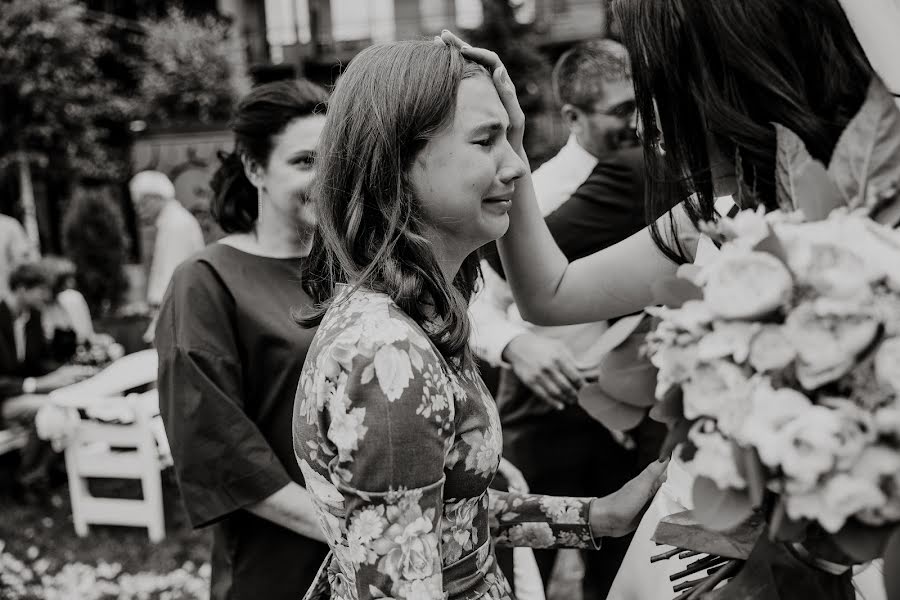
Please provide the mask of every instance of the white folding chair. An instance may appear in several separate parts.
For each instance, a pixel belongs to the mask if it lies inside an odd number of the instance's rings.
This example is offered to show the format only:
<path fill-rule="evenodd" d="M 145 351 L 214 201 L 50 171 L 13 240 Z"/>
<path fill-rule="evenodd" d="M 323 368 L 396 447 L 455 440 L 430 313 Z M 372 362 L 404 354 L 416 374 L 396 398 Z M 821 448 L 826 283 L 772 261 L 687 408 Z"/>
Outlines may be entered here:
<path fill-rule="evenodd" d="M 70 401 L 66 408 L 78 421 L 66 443 L 65 455 L 74 525 L 77 534 L 82 537 L 88 534 L 90 524 L 120 525 L 146 527 L 152 542 L 161 541 L 165 536 L 163 501 L 160 472 L 164 465 L 160 462 L 156 438 L 151 423 L 153 415 L 149 407 L 159 402 L 156 389 L 144 394 L 98 399 L 75 406 Z M 141 480 L 142 499 L 128 499 L 93 496 L 88 487 L 88 478 L 127 479 Z M 123 415 L 121 422 L 101 421 L 86 415 L 96 415 L 104 411 Z M 122 411 L 126 406 L 129 415 Z"/>
<path fill-rule="evenodd" d="M 161 541 L 165 535 L 162 489 L 160 472 L 166 465 L 160 461 L 160 443 L 152 420 L 158 413 L 158 393 L 155 389 L 142 394 L 121 395 L 127 390 L 156 381 L 157 357 L 155 350 L 146 350 L 123 357 L 90 379 L 50 394 L 54 405 L 65 410 L 76 423 L 66 440 L 65 455 L 75 530 L 79 536 L 87 536 L 89 524 L 105 524 L 146 527 L 152 542 Z M 98 497 L 91 495 L 87 483 L 88 478 L 140 479 L 143 496 L 141 500 Z"/>

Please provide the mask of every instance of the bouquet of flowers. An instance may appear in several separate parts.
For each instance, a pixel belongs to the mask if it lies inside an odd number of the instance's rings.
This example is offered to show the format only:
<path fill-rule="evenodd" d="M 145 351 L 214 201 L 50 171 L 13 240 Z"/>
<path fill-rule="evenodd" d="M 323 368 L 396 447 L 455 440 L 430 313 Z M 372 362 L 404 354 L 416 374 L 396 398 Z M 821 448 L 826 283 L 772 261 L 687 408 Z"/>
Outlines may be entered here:
<path fill-rule="evenodd" d="M 100 333 L 93 336 L 77 347 L 71 363 L 78 365 L 97 367 L 104 367 L 125 355 L 124 347 L 115 341 L 113 337 L 107 334 Z"/>
<path fill-rule="evenodd" d="M 652 416 L 671 425 L 667 449 L 675 448 L 697 476 L 693 488 L 694 516 L 704 528 L 726 532 L 761 518 L 767 531 L 724 597 L 759 598 L 795 597 L 807 593 L 836 598 L 849 597 L 849 565 L 885 556 L 889 594 L 897 594 L 897 567 L 900 563 L 900 231 L 895 229 L 900 171 L 900 114 L 876 81 L 865 104 L 843 135 L 827 168 L 811 158 L 796 134 L 778 126 L 778 191 L 783 211 L 748 210 L 703 226 L 704 232 L 721 246 L 718 255 L 705 266 L 683 265 L 676 279 L 657 284 L 661 307 L 646 309 L 657 321 L 644 347 L 658 373 Z M 843 578 L 841 586 L 818 585 L 815 576 L 797 576 L 796 560 Z M 763 571 L 771 582 L 759 584 Z"/>

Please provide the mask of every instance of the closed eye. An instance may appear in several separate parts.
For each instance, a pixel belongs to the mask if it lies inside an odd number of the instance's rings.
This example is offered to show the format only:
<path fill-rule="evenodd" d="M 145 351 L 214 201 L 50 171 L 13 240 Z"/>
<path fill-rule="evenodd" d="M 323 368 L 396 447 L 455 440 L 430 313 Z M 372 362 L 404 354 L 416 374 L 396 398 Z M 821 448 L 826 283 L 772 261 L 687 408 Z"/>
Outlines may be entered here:
<path fill-rule="evenodd" d="M 491 147 L 494 143 L 493 138 L 485 138 L 487 139 L 477 140 L 474 143 L 481 146 L 486 147 Z"/>
<path fill-rule="evenodd" d="M 312 168 L 314 165 L 316 157 L 315 152 L 303 152 L 297 154 L 290 159 L 290 164 L 296 166 L 306 169 Z"/>

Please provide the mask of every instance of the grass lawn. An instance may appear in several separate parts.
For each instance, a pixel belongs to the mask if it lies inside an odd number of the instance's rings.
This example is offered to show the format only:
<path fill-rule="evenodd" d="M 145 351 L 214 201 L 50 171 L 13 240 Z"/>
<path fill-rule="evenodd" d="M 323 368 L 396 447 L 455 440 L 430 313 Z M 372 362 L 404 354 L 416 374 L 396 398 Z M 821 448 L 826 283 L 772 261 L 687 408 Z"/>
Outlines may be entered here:
<path fill-rule="evenodd" d="M 193 532 L 188 526 L 171 468 L 162 473 L 167 537 L 161 543 L 151 544 L 145 529 L 113 526 L 92 526 L 88 537 L 80 538 L 74 533 L 67 486 L 63 484 L 55 489 L 43 506 L 24 506 L 16 503 L 9 494 L 11 473 L 15 456 L 0 456 L 0 600 L 29 599 L 88 600 L 110 599 L 183 600 L 208 597 L 210 531 Z M 94 494 L 140 498 L 139 484 L 126 481 L 98 481 L 90 485 Z"/>

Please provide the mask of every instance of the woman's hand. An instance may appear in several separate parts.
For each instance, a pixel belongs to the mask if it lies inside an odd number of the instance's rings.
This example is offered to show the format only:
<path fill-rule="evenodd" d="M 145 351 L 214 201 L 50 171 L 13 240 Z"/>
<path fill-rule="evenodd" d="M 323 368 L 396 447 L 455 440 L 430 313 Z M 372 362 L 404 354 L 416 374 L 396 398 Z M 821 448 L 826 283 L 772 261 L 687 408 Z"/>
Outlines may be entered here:
<path fill-rule="evenodd" d="M 449 46 L 457 47 L 465 57 L 486 67 L 491 74 L 493 82 L 510 120 L 510 125 L 507 135 L 508 140 L 513 148 L 521 157 L 525 157 L 523 142 L 525 122 L 525 116 L 518 102 L 515 87 L 505 67 L 497 54 L 491 51 L 480 48 L 475 48 L 464 42 L 454 34 L 447 30 L 443 30 L 440 39 Z"/>
<path fill-rule="evenodd" d="M 590 504 L 590 523 L 593 534 L 597 537 L 620 537 L 635 530 L 645 510 L 666 478 L 666 469 L 669 461 L 661 462 L 655 461 L 636 477 L 627 483 L 622 488 L 610 495 L 596 499 Z"/>
<path fill-rule="evenodd" d="M 501 458 L 498 468 L 501 475 L 506 479 L 507 483 L 508 491 L 520 494 L 529 494 L 529 487 L 525 478 L 521 471 L 505 458 Z"/>

